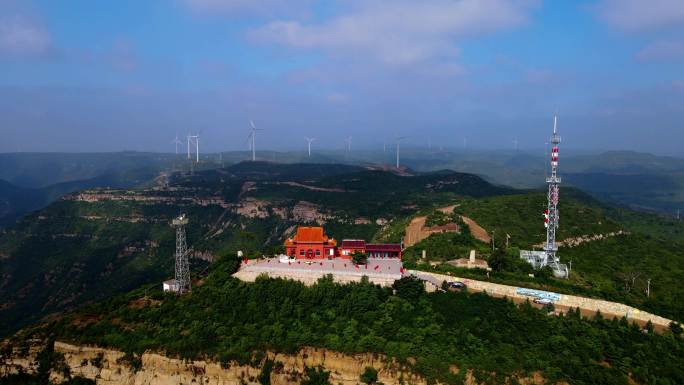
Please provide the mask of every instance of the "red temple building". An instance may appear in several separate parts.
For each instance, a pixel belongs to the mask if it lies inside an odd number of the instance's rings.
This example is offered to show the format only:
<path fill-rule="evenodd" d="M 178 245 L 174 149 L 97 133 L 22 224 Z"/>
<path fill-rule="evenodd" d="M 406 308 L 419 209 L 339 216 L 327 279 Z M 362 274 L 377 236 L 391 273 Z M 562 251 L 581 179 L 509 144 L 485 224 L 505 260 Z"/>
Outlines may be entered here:
<path fill-rule="evenodd" d="M 351 255 L 357 252 L 365 253 L 369 258 L 392 258 L 401 259 L 402 249 L 401 244 L 367 244 L 364 240 L 348 239 L 342 241 L 338 251 L 337 243 L 334 239 L 326 236 L 322 227 L 298 227 L 296 235 L 290 238 L 285 241 L 286 255 L 299 259 L 319 259 L 340 257 L 346 259 L 351 259 Z"/>
<path fill-rule="evenodd" d="M 366 244 L 364 240 L 343 240 L 339 249 L 339 254 L 341 258 L 350 259 L 352 254 L 356 252 L 366 253 Z"/>
<path fill-rule="evenodd" d="M 402 249 L 400 244 L 367 244 L 365 252 L 369 258 L 394 258 L 401 259 Z"/>
<path fill-rule="evenodd" d="M 295 236 L 285 241 L 286 253 L 289 257 L 294 257 L 298 259 L 317 259 L 332 258 L 336 257 L 337 242 L 332 238 L 328 238 L 325 234 L 322 227 L 305 227 L 299 226 Z"/>

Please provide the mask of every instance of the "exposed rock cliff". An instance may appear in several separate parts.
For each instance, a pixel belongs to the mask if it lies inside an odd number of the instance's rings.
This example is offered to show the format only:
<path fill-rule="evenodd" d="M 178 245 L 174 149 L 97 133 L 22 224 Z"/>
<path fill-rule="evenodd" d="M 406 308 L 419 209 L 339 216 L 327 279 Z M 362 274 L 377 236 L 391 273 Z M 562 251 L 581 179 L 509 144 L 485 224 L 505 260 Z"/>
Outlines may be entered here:
<path fill-rule="evenodd" d="M 261 366 L 241 365 L 235 362 L 227 366 L 212 361 L 187 361 L 166 357 L 160 354 L 152 353 L 144 353 L 138 363 L 131 364 L 123 352 L 95 347 L 77 346 L 61 342 L 55 342 L 53 351 L 64 356 L 64 362 L 72 375 L 95 380 L 99 384 L 126 385 L 159 385 L 182 384 L 227 385 L 259 385 L 258 378 L 262 371 Z M 296 354 L 269 353 L 265 356 L 275 362 L 271 374 L 271 385 L 287 385 L 300 383 L 307 367 L 321 367 L 330 372 L 330 380 L 332 384 L 356 385 L 359 381 L 359 377 L 366 367 L 375 367 L 378 371 L 378 380 L 386 385 L 403 384 L 427 385 L 422 377 L 413 374 L 405 367 L 384 357 L 371 354 L 347 355 L 322 349 L 304 348 Z M 22 352 L 18 348 L 3 360 L 0 376 L 22 371 L 31 374 L 36 372 L 38 368 L 35 358 L 41 347 L 35 346 Z M 52 382 L 57 383 L 64 381 L 64 370 L 52 370 L 50 377 Z"/>

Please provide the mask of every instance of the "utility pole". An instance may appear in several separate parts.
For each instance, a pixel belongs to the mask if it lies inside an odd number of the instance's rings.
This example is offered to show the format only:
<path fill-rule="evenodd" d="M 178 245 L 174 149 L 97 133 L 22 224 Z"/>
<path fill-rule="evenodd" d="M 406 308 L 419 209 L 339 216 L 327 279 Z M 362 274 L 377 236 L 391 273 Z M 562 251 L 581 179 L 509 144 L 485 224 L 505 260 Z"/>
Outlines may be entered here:
<path fill-rule="evenodd" d="M 495 230 L 493 230 L 492 233 L 491 241 L 492 245 L 492 251 L 495 251 L 495 245 L 494 238 Z"/>
<path fill-rule="evenodd" d="M 651 278 L 648 278 L 647 281 L 647 289 L 646 294 L 647 292 L 647 297 L 650 298 L 650 288 Z"/>

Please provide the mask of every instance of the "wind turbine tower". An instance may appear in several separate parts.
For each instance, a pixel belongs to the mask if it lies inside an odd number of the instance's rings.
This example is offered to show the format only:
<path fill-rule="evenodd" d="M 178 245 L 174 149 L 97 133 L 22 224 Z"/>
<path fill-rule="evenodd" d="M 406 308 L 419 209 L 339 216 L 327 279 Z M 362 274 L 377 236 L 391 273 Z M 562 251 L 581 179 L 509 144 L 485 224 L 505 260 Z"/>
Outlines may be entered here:
<path fill-rule="evenodd" d="M 196 147 L 196 163 L 199 163 L 199 134 L 194 136 Z"/>
<path fill-rule="evenodd" d="M 188 159 L 191 159 L 191 149 L 192 143 L 194 140 L 195 148 L 196 163 L 199 163 L 199 133 L 195 135 L 192 135 L 188 134 L 187 139 L 187 155 Z"/>
<path fill-rule="evenodd" d="M 396 140 L 396 168 L 399 169 L 400 163 L 400 142 L 401 140 L 407 138 L 404 136 L 395 138 Z"/>
<path fill-rule="evenodd" d="M 177 293 L 182 294 L 189 292 L 191 288 L 188 254 L 185 227 L 188 223 L 188 217 L 184 214 L 182 214 L 171 222 L 176 231 L 175 271 L 175 280 Z"/>
<path fill-rule="evenodd" d="M 257 131 L 261 131 L 261 129 L 257 129 L 253 121 L 251 119 L 250 121 L 251 131 L 249 135 L 248 136 L 248 141 L 252 140 L 251 141 L 252 158 L 252 162 L 256 160 L 255 151 L 255 141 L 256 133 Z"/>
<path fill-rule="evenodd" d="M 306 142 L 307 140 L 308 150 L 308 156 L 310 159 L 311 155 L 311 146 L 312 142 L 316 140 L 316 138 L 313 138 L 305 137 Z"/>
<path fill-rule="evenodd" d="M 179 151 L 179 145 L 183 143 L 179 140 L 178 133 L 176 133 L 175 139 L 170 143 L 175 144 L 175 154 L 178 155 Z"/>
<path fill-rule="evenodd" d="M 345 139 L 345 141 L 348 154 L 351 150 L 352 137 L 350 135 L 349 137 Z"/>

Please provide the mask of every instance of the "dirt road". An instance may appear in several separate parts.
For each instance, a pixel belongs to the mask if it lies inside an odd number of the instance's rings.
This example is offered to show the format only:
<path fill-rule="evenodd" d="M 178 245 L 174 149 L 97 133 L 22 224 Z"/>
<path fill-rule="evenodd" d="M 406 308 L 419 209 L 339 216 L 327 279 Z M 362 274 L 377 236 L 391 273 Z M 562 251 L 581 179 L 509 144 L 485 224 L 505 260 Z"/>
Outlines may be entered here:
<path fill-rule="evenodd" d="M 427 216 L 419 216 L 414 218 L 413 218 L 406 228 L 405 232 L 404 243 L 405 247 L 410 247 L 429 237 L 432 233 L 425 227 Z M 475 238 L 483 242 L 487 243 L 491 242 L 491 237 L 488 235 L 487 231 L 473 220 L 462 215 L 461 218 L 465 224 L 469 227 L 470 231 Z M 436 209 L 446 214 L 451 214 L 458 205 L 456 204 Z"/>

